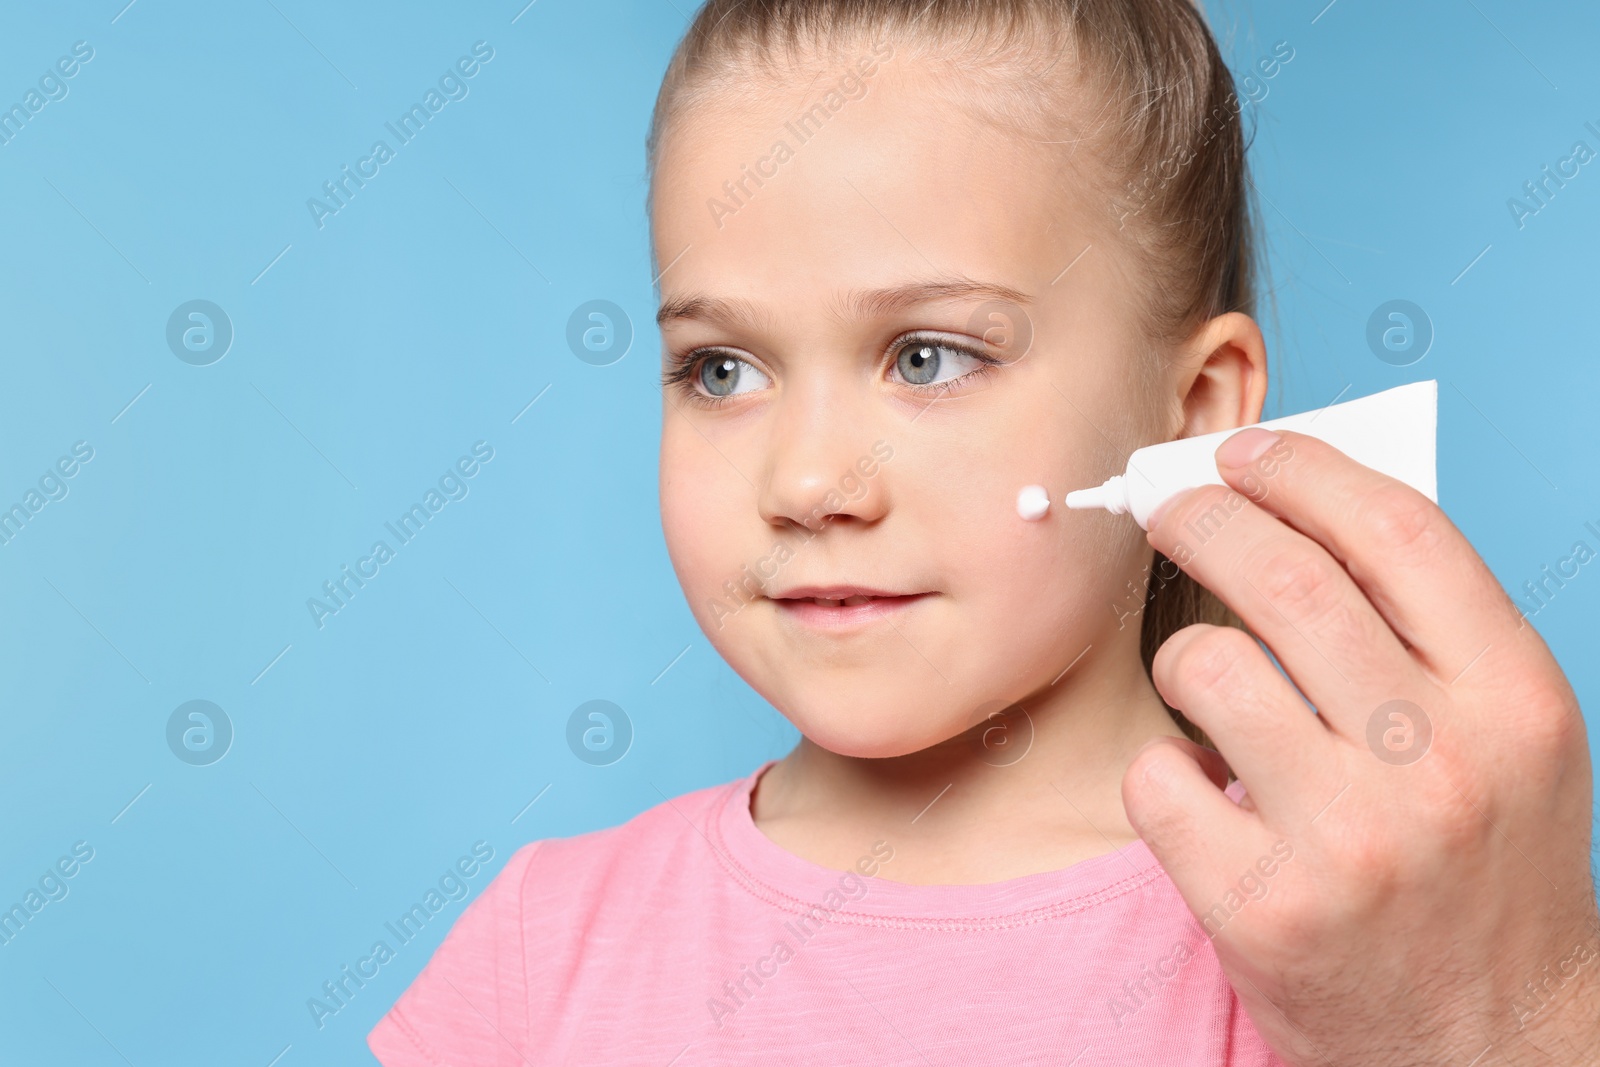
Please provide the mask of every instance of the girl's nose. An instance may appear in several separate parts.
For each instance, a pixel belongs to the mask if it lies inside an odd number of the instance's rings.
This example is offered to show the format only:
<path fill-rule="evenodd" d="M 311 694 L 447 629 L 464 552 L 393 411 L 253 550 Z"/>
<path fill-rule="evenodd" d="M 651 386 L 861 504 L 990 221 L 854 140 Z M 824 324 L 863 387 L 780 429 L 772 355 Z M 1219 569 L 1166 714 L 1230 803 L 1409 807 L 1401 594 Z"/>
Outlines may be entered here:
<path fill-rule="evenodd" d="M 758 508 L 763 520 L 776 525 L 791 523 L 815 531 L 844 516 L 871 523 L 885 515 L 889 498 L 882 460 L 893 450 L 860 406 L 845 401 L 841 387 L 812 383 L 805 392 L 794 391 L 776 402 L 765 447 L 766 455 L 758 485 Z"/>

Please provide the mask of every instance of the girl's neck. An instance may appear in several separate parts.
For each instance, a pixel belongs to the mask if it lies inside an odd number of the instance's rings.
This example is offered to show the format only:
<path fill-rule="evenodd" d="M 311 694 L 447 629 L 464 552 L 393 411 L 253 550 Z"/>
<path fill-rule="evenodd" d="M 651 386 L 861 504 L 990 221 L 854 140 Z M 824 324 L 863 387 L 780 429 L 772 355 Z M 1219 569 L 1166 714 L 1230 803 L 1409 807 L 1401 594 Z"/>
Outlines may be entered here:
<path fill-rule="evenodd" d="M 751 802 L 757 828 L 782 848 L 825 867 L 844 870 L 881 838 L 894 848 L 894 859 L 880 870 L 881 878 L 917 884 L 977 884 L 1059 869 L 1132 843 L 1137 836 L 1126 819 L 1121 800 L 1121 779 L 1142 744 L 1158 735 L 1182 736 L 1136 657 L 1112 654 L 1019 702 L 1027 714 L 1007 714 L 1002 745 L 984 745 L 983 726 L 928 749 L 896 757 L 872 759 L 837 755 L 805 738 L 762 776 Z"/>

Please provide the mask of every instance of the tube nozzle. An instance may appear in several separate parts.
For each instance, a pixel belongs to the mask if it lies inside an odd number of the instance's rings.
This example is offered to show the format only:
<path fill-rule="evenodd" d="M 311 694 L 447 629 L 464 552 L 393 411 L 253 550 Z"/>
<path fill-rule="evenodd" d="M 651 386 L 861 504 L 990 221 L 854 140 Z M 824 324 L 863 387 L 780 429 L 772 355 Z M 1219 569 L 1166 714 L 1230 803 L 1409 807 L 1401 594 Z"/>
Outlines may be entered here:
<path fill-rule="evenodd" d="M 1100 508 L 1114 514 L 1124 514 L 1129 510 L 1123 475 L 1114 475 L 1101 485 L 1069 492 L 1065 498 L 1065 505 L 1070 509 L 1079 510 Z"/>

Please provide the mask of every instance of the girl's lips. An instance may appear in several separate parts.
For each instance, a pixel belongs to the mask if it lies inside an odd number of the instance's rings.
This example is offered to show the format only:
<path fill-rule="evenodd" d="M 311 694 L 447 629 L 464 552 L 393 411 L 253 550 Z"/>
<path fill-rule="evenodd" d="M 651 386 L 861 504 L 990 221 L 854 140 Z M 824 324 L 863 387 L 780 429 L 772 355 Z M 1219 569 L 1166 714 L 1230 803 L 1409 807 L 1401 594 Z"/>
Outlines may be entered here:
<path fill-rule="evenodd" d="M 821 628 L 843 628 L 866 623 L 900 613 L 933 593 L 920 593 L 907 595 L 889 596 L 851 597 L 851 603 L 839 602 L 820 603 L 814 598 L 779 598 L 773 600 L 781 614 L 805 625 Z"/>

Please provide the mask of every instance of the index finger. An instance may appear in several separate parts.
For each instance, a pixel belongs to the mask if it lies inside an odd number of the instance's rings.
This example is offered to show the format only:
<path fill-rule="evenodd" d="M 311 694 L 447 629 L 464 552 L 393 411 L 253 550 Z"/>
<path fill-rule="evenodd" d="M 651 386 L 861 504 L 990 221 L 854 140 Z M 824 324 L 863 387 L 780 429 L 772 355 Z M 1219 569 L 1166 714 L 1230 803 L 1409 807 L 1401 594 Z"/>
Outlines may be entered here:
<path fill-rule="evenodd" d="M 1435 502 L 1407 484 L 1360 464 L 1321 439 L 1299 433 L 1251 428 L 1230 436 L 1216 451 L 1217 468 L 1226 481 L 1266 510 L 1323 545 L 1343 566 L 1383 618 L 1425 667 L 1447 684 L 1492 644 L 1503 642 L 1520 626 L 1521 617 L 1481 558 Z"/>

